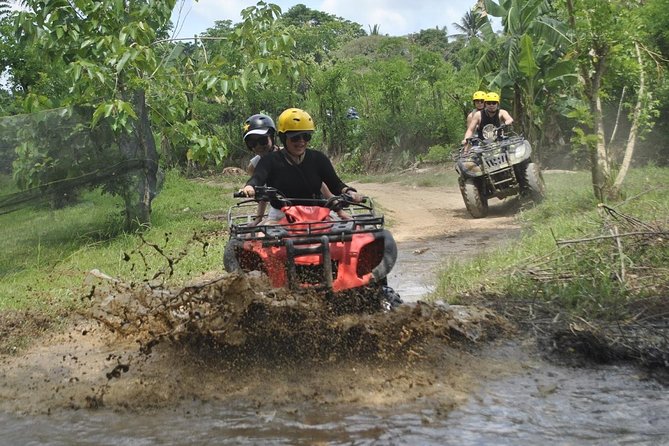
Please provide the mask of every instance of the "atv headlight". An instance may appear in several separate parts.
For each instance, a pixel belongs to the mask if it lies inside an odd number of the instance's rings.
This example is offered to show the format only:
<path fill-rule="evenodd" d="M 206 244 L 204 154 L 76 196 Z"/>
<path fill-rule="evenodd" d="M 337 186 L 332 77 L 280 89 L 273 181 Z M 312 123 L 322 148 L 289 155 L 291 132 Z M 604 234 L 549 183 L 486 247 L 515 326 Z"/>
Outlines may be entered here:
<path fill-rule="evenodd" d="M 531 147 L 528 141 L 522 141 L 509 147 L 507 151 L 510 163 L 514 164 L 519 162 L 529 157 L 531 152 Z"/>

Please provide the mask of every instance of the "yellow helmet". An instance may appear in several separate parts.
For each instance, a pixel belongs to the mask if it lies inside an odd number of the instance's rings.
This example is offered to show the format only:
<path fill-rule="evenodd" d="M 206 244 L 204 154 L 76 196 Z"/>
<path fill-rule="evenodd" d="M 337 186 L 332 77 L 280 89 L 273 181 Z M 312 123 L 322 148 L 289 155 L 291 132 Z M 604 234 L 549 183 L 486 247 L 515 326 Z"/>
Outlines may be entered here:
<path fill-rule="evenodd" d="M 485 95 L 485 101 L 488 102 L 495 102 L 499 103 L 500 101 L 500 97 L 497 93 L 491 92 L 490 92 Z"/>
<path fill-rule="evenodd" d="M 485 100 L 486 92 L 484 91 L 477 91 L 473 93 L 473 97 L 472 100 Z"/>
<path fill-rule="evenodd" d="M 284 134 L 287 132 L 299 132 L 314 131 L 315 129 L 314 123 L 310 115 L 303 110 L 296 108 L 289 108 L 281 113 L 278 119 L 278 132 Z"/>

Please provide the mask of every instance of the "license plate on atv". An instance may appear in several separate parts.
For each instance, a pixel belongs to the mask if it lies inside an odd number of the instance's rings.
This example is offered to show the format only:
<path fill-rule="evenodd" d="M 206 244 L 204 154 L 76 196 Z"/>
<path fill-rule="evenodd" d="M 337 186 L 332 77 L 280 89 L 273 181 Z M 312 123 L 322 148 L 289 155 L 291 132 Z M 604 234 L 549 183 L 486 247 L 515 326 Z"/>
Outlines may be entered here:
<path fill-rule="evenodd" d="M 508 164 L 508 160 L 506 152 L 503 152 L 492 156 L 488 156 L 484 157 L 483 161 L 487 170 L 493 170 L 493 171 L 506 166 Z"/>

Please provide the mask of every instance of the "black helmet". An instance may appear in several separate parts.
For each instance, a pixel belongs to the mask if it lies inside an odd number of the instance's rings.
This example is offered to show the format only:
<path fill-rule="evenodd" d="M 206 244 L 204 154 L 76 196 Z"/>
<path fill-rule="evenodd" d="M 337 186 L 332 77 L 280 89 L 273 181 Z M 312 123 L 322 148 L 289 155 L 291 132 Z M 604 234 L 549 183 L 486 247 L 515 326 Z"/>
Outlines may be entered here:
<path fill-rule="evenodd" d="M 243 125 L 243 137 L 245 141 L 248 135 L 269 135 L 273 137 L 276 131 L 276 128 L 273 120 L 268 116 L 264 114 L 254 114 L 245 121 Z"/>

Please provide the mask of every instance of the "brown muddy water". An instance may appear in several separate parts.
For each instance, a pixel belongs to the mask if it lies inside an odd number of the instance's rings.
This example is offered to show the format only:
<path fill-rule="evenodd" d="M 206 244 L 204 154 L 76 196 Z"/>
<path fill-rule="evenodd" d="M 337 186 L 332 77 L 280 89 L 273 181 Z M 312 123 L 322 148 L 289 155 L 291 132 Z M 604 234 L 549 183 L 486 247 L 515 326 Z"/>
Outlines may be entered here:
<path fill-rule="evenodd" d="M 314 403 L 299 399 L 261 403 L 254 401 L 185 401 L 172 407 L 150 408 L 137 411 L 102 409 L 63 410 L 29 416 L 4 413 L 0 415 L 3 431 L 0 444 L 7 445 L 384 445 L 624 445 L 669 445 L 669 418 L 666 389 L 641 377 L 632 369 L 623 367 L 577 369 L 558 367 L 524 355 L 522 347 L 516 344 L 505 344 L 486 354 L 513 358 L 520 367 L 512 367 L 513 373 L 503 372 L 472 387 L 462 403 L 446 403 L 429 395 L 402 400 L 403 387 L 399 384 L 394 391 L 400 396 L 392 406 L 382 402 Z"/>
<path fill-rule="evenodd" d="M 398 244 L 398 258 L 395 266 L 388 278 L 389 285 L 398 292 L 404 302 L 415 302 L 435 290 L 436 276 L 440 269 L 447 267 L 450 259 L 461 260 L 485 251 L 491 246 L 498 246 L 516 237 L 519 233 L 519 229 L 506 229 L 502 231 L 471 231 L 465 234 L 460 233 L 450 236 L 403 242 Z"/>
<path fill-rule="evenodd" d="M 15 410 L 7 399 L 2 404 L 0 445 L 527 445 L 542 444 L 573 445 L 669 445 L 669 398 L 667 389 L 634 368 L 622 366 L 572 368 L 544 361 L 532 342 L 512 337 L 512 329 L 485 310 L 416 302 L 433 288 L 435 272 L 446 254 L 473 252 L 498 235 L 481 233 L 462 239 L 447 238 L 401 244 L 398 263 L 388 282 L 408 304 L 391 314 L 329 315 L 318 301 L 257 291 L 256 284 L 237 279 L 174 305 L 174 298 L 151 307 L 158 295 L 155 289 L 148 291 L 152 300 L 120 286 L 104 291 L 98 316 L 144 346 L 141 355 L 137 348 L 116 352 L 113 342 L 100 352 L 97 363 L 91 355 L 51 349 L 38 352 L 40 368 L 59 371 L 14 369 L 14 374 L 33 374 L 25 389 L 16 391 Z M 188 313 L 198 315 L 187 327 L 173 323 Z M 22 382 L 8 371 L 0 387 Z M 228 348 L 212 347 L 217 340 L 226 340 Z M 230 301 L 234 289 L 235 303 L 221 307 L 220 300 Z M 225 310 L 225 320 L 213 316 Z M 199 348 L 193 349 L 193 337 L 197 338 Z"/>

